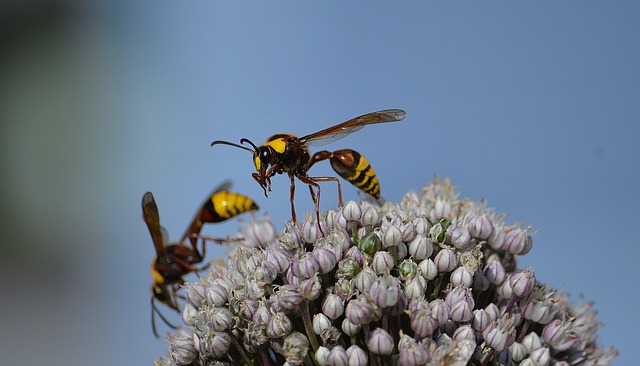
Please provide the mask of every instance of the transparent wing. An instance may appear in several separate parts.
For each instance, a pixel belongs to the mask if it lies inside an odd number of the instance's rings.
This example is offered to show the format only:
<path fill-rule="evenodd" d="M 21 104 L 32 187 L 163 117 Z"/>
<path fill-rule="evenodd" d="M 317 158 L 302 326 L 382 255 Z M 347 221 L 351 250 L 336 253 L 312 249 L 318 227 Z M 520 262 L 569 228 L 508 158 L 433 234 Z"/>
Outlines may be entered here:
<path fill-rule="evenodd" d="M 400 121 L 406 117 L 406 112 L 399 109 L 389 109 L 365 114 L 317 132 L 304 136 L 300 139 L 302 143 L 306 143 L 313 146 L 322 146 L 335 141 L 361 129 L 366 125 L 390 122 L 396 122 Z"/>

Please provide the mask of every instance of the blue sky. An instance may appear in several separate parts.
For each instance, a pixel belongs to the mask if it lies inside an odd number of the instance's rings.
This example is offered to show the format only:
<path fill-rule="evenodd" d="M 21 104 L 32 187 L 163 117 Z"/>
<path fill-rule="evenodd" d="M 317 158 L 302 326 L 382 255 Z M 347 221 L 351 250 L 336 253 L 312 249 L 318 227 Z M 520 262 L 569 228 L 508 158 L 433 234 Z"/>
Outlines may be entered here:
<path fill-rule="evenodd" d="M 0 348 L 12 363 L 80 364 L 89 357 L 95 365 L 148 364 L 166 348 L 152 336 L 149 323 L 149 265 L 154 251 L 140 212 L 140 199 L 147 189 L 155 193 L 163 225 L 177 239 L 210 189 L 230 178 L 236 190 L 254 198 L 280 228 L 289 217 L 288 178 L 276 177 L 268 200 L 251 177 L 252 163 L 246 152 L 228 147 L 209 148 L 211 140 L 249 138 L 258 144 L 276 131 L 304 135 L 367 112 L 400 107 L 409 113 L 402 123 L 368 127 L 326 148 L 354 148 L 369 158 L 381 181 L 383 197 L 398 200 L 409 189 L 417 190 L 436 175 L 450 177 L 465 198 L 484 199 L 498 212 L 508 213 L 508 222 L 525 222 L 537 229 L 532 252 L 520 260 L 520 267 L 532 267 L 541 281 L 596 302 L 602 327 L 599 343 L 620 348 L 617 365 L 632 364 L 635 331 L 640 325 L 636 307 L 638 200 L 640 148 L 640 47 L 640 4 L 631 1 L 483 2 L 403 1 L 234 2 L 114 1 L 68 3 L 29 33 L 20 28 L 1 61 L 7 73 L 0 77 L 0 111 L 4 165 L 2 197 L 8 263 L 0 274 L 1 310 L 8 322 L 2 329 L 15 339 Z M 235 232 L 237 221 L 205 229 L 212 236 Z M 334 206 L 335 186 L 328 184 L 323 187 L 323 209 Z M 306 189 L 297 189 L 298 212 L 312 208 Z M 313 168 L 313 175 L 332 174 L 328 163 Z M 358 198 L 355 188 L 344 189 L 345 198 Z M 211 249 L 210 257 L 224 253 Z"/>

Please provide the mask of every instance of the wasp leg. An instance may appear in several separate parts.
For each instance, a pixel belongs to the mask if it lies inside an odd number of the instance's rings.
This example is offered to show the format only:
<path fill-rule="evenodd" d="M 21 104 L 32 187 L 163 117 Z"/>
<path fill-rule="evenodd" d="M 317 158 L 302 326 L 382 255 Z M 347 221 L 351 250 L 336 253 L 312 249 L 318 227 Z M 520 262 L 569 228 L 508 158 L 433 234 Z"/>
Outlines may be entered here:
<path fill-rule="evenodd" d="M 151 316 L 152 328 L 154 335 L 156 338 L 160 338 L 159 334 L 158 334 L 155 322 L 155 315 L 157 314 L 163 321 L 166 324 L 173 329 L 174 329 L 178 328 L 170 322 L 168 320 L 160 311 L 157 307 L 155 303 L 155 297 L 151 296 L 151 303 L 152 309 Z M 179 312 L 179 310 L 175 308 L 174 309 Z"/>
<path fill-rule="evenodd" d="M 300 180 L 304 183 L 308 185 L 309 185 L 310 190 L 315 206 L 315 210 L 317 218 L 317 224 L 320 231 L 323 235 L 325 234 L 322 230 L 320 223 L 320 213 L 319 209 L 320 199 L 320 192 L 321 190 L 319 185 L 315 182 L 315 178 L 305 177 L 299 177 Z M 313 192 L 312 187 L 312 186 L 316 188 L 318 192 L 316 197 Z"/>
<path fill-rule="evenodd" d="M 295 226 L 296 222 L 297 224 L 297 219 L 295 211 L 294 202 L 295 185 L 294 176 L 290 174 L 290 200 L 291 206 L 292 220 Z"/>
<path fill-rule="evenodd" d="M 309 168 L 315 164 L 315 163 L 320 161 L 334 158 L 334 153 L 325 150 L 317 152 L 313 155 L 310 161 Z M 344 205 L 342 197 L 341 184 L 339 180 L 335 177 L 315 177 L 310 179 L 320 182 L 321 181 L 336 181 L 338 185 L 338 204 L 340 208 Z"/>

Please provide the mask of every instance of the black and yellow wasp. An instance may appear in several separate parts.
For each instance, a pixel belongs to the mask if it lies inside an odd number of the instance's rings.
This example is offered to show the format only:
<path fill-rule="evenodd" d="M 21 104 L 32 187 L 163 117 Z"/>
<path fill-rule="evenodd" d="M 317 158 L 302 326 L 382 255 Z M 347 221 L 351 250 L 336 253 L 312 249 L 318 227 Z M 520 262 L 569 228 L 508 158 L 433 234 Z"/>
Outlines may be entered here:
<path fill-rule="evenodd" d="M 294 206 L 295 178 L 308 185 L 315 205 L 316 214 L 319 220 L 320 187 L 317 182 L 336 181 L 338 185 L 338 205 L 343 206 L 340 182 L 337 177 L 308 177 L 308 171 L 316 162 L 329 159 L 334 170 L 345 179 L 376 199 L 380 199 L 380 188 L 377 176 L 366 158 L 354 150 L 344 149 L 332 152 L 328 151 L 320 151 L 311 156 L 308 150 L 309 145 L 320 146 L 335 141 L 361 129 L 367 125 L 381 123 L 402 121 L 405 117 L 407 112 L 399 109 L 390 109 L 366 114 L 300 138 L 291 134 L 281 133 L 270 136 L 262 146 L 256 146 L 250 139 L 242 138 L 239 144 L 219 140 L 212 142 L 211 146 L 222 144 L 234 146 L 249 151 L 253 154 L 253 161 L 257 172 L 252 173 L 252 177 L 263 189 L 266 197 L 267 191 L 271 191 L 271 178 L 277 174 L 287 173 L 290 179 L 290 196 L 292 219 L 296 223 L 296 215 Z M 317 188 L 317 195 L 313 192 L 313 187 Z M 245 142 L 252 147 L 242 146 Z"/>
<path fill-rule="evenodd" d="M 159 211 L 152 192 L 146 192 L 142 198 L 142 206 L 143 218 L 151 235 L 155 249 L 156 255 L 152 263 L 151 271 L 154 282 L 151 288 L 152 324 L 154 335 L 158 337 L 155 324 L 156 312 L 167 325 L 174 327 L 162 314 L 156 306 L 156 300 L 179 312 L 178 297 L 177 292 L 184 282 L 183 276 L 191 272 L 199 271 L 195 266 L 203 261 L 206 249 L 205 240 L 202 240 L 202 251 L 198 247 L 198 241 L 203 224 L 221 222 L 248 211 L 258 210 L 258 205 L 251 199 L 241 194 L 229 192 L 231 182 L 226 182 L 214 190 L 197 211 L 191 223 L 178 243 L 169 243 L 168 235 L 166 229 L 160 225 Z M 222 243 L 224 239 L 208 238 L 206 239 Z M 190 246 L 183 244 L 188 238 Z"/>

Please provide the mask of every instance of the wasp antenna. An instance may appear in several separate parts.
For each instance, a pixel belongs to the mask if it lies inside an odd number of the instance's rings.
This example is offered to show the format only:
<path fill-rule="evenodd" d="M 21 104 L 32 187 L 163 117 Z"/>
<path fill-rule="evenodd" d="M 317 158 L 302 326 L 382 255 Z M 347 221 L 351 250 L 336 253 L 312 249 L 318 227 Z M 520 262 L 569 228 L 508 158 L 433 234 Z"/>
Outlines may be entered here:
<path fill-rule="evenodd" d="M 250 140 L 246 138 L 242 138 L 240 141 L 241 144 L 244 144 L 245 142 L 251 145 L 254 149 L 254 151 L 257 151 L 258 149 L 256 145 Z"/>
<path fill-rule="evenodd" d="M 251 149 L 245 146 L 244 146 L 226 141 L 220 140 L 216 140 L 211 143 L 211 147 L 215 146 L 213 145 L 221 144 L 228 145 L 240 148 L 251 152 L 254 153 L 254 150 Z M 256 146 L 252 144 L 254 147 Z M 242 144 L 242 139 L 241 142 Z"/>

